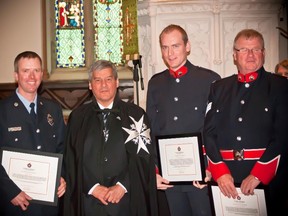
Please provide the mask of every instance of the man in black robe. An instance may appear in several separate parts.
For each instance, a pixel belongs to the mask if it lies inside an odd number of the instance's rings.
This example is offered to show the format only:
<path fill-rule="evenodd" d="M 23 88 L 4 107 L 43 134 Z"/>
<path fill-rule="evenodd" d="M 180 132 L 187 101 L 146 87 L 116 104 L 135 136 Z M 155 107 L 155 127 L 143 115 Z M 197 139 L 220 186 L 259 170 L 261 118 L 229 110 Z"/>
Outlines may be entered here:
<path fill-rule="evenodd" d="M 117 93 L 117 88 L 119 84 L 116 68 L 111 62 L 103 60 L 99 60 L 92 65 L 89 71 L 89 87 L 92 91 L 94 96 L 92 100 L 73 111 L 69 117 L 68 124 L 68 131 L 65 143 L 64 161 L 67 181 L 67 190 L 64 199 L 64 215 L 106 216 L 152 216 L 157 215 L 156 190 L 155 167 L 153 156 L 148 119 L 144 110 L 134 104 L 125 102 L 120 99 Z"/>

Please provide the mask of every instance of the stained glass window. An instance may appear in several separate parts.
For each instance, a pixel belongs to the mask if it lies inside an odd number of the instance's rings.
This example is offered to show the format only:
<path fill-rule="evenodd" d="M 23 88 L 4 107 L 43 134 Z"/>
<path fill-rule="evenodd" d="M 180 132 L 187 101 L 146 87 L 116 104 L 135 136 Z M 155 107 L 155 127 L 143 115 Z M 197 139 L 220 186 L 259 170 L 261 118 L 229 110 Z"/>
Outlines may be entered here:
<path fill-rule="evenodd" d="M 93 25 L 95 29 L 95 59 L 103 59 L 113 61 L 111 62 L 120 64 L 122 61 L 123 48 L 122 45 L 123 41 L 122 30 L 122 14 L 121 7 L 122 5 L 121 0 L 95 0 L 93 7 Z"/>
<path fill-rule="evenodd" d="M 52 53 L 56 56 L 51 58 L 56 61 L 54 65 L 56 69 L 63 68 L 83 68 L 88 66 L 92 62 L 99 59 L 104 59 L 109 60 L 114 63 L 120 65 L 124 64 L 124 61 L 132 58 L 130 56 L 138 52 L 137 21 L 137 5 L 136 0 L 107 0 L 55 0 L 54 3 L 54 18 L 56 28 L 52 48 Z"/>
<path fill-rule="evenodd" d="M 71 67 L 69 68 L 78 67 L 85 67 L 85 54 L 84 31 L 84 19 L 83 0 L 73 0 L 63 1 L 55 0 L 55 8 L 56 40 L 56 68 L 64 68 Z"/>

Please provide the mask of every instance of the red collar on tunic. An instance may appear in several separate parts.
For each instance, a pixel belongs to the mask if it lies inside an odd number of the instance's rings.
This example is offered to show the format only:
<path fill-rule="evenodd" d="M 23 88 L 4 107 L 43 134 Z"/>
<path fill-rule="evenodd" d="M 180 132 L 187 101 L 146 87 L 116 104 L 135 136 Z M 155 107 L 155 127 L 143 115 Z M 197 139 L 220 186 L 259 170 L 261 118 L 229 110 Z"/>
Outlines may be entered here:
<path fill-rule="evenodd" d="M 257 79 L 258 75 L 258 73 L 256 72 L 250 72 L 252 73 L 244 74 L 246 75 L 239 73 L 238 74 L 238 81 L 244 83 L 248 83 L 253 81 Z"/>
<path fill-rule="evenodd" d="M 170 69 L 169 70 L 170 74 L 175 78 L 178 78 L 183 76 L 188 72 L 188 68 L 186 66 L 182 66 L 182 67 L 177 70 L 178 71 L 174 71 Z"/>

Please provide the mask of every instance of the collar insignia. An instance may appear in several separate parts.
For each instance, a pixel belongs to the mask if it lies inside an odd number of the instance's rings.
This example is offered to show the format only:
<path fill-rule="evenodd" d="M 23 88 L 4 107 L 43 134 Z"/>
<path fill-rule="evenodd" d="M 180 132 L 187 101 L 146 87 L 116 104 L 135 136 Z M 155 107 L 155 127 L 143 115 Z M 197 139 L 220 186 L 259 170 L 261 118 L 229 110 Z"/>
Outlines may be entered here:
<path fill-rule="evenodd" d="M 252 73 L 244 74 L 246 75 L 239 73 L 238 74 L 238 81 L 244 83 L 248 83 L 253 81 L 257 79 L 258 75 L 258 73 L 256 72 L 250 72 Z"/>

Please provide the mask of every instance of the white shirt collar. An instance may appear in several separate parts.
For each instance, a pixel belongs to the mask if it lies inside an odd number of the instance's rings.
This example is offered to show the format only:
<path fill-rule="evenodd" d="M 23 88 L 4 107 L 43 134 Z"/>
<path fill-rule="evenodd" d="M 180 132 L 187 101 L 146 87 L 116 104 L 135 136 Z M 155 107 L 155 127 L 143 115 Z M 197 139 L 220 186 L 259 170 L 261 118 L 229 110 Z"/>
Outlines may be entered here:
<path fill-rule="evenodd" d="M 97 102 L 100 109 L 106 109 L 104 108 L 112 109 L 113 105 L 113 102 L 106 107 L 105 107 L 99 103 Z"/>

